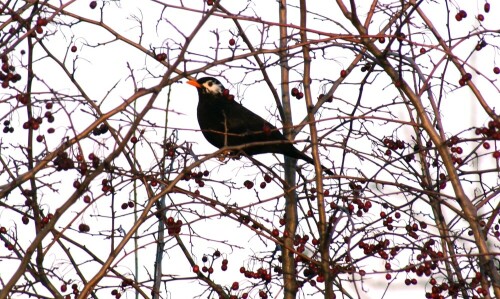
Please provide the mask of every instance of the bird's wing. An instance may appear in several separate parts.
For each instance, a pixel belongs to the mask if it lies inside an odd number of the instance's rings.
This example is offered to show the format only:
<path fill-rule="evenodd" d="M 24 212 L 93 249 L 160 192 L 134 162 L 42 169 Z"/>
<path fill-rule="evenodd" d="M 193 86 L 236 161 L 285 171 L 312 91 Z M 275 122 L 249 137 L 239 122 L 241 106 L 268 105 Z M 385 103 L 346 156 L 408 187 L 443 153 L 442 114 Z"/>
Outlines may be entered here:
<path fill-rule="evenodd" d="M 243 134 L 248 136 L 253 135 L 258 139 L 254 141 L 279 140 L 284 140 L 285 138 L 277 128 L 261 117 L 246 108 L 240 104 L 232 101 L 231 105 L 228 105 L 224 112 L 227 121 L 228 131 L 237 134 Z"/>

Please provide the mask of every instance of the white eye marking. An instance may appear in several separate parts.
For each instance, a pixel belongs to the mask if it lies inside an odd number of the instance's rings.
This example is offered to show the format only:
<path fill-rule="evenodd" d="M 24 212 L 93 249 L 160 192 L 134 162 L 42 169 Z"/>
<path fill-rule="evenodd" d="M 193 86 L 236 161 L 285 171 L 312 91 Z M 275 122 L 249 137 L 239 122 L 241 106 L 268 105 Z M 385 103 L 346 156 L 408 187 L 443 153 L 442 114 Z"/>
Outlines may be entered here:
<path fill-rule="evenodd" d="M 216 83 L 217 82 L 209 81 L 208 81 L 204 83 L 204 85 L 205 89 L 210 93 L 214 94 L 218 94 L 222 93 L 222 87 L 221 85 Z"/>

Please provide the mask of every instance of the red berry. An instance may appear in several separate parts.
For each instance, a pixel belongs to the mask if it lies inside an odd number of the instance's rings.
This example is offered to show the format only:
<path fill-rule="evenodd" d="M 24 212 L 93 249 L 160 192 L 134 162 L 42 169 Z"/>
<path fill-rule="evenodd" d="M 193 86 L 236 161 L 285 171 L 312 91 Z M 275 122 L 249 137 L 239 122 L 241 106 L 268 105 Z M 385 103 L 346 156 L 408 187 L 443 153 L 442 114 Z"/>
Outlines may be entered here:
<path fill-rule="evenodd" d="M 498 67 L 494 67 L 493 70 L 494 73 L 496 74 L 500 74 L 500 68 Z"/>
<path fill-rule="evenodd" d="M 77 51 L 77 48 L 74 44 L 71 48 L 71 52 L 73 52 L 73 53 Z"/>
<path fill-rule="evenodd" d="M 347 75 L 347 71 L 345 70 L 341 70 L 340 75 L 341 77 L 345 78 Z"/>
<path fill-rule="evenodd" d="M 237 282 L 233 282 L 231 288 L 233 290 L 238 290 L 239 288 L 239 283 Z"/>
<path fill-rule="evenodd" d="M 44 140 L 44 136 L 43 135 L 39 135 L 36 137 L 36 141 L 40 143 Z"/>
<path fill-rule="evenodd" d="M 484 10 L 487 14 L 490 10 L 490 4 L 489 3 L 485 3 L 484 6 Z"/>
<path fill-rule="evenodd" d="M 379 43 L 383 43 L 381 44 L 385 43 L 385 37 L 379 37 L 378 39 Z"/>
<path fill-rule="evenodd" d="M 292 88 L 291 92 L 292 96 L 296 97 L 298 95 L 299 91 L 297 88 Z"/>
<path fill-rule="evenodd" d="M 39 26 L 46 26 L 48 23 L 47 19 L 43 18 L 39 18 L 38 20 L 37 18 L 36 25 Z"/>
<path fill-rule="evenodd" d="M 159 61 L 163 61 L 166 60 L 167 56 L 165 53 L 161 53 L 157 54 L 155 58 Z"/>
<path fill-rule="evenodd" d="M 426 49 L 424 48 L 420 48 L 420 54 L 425 54 L 426 53 Z"/>
<path fill-rule="evenodd" d="M 214 2 L 213 0 L 207 0 L 206 3 L 207 1 L 207 5 L 211 6 L 215 3 Z"/>
<path fill-rule="evenodd" d="M 82 232 L 89 232 L 90 228 L 87 224 L 81 223 L 79 226 L 79 231 Z"/>
<path fill-rule="evenodd" d="M 199 271 L 199 266 L 198 265 L 194 265 L 192 268 L 192 269 L 194 273 L 198 273 Z"/>
<path fill-rule="evenodd" d="M 455 19 L 460 22 L 462 19 L 462 17 L 460 13 L 458 13 L 455 15 Z"/>
<path fill-rule="evenodd" d="M 498 150 L 497 150 L 492 153 L 494 154 L 492 154 L 495 159 L 499 159 L 500 157 L 500 151 Z"/>
<path fill-rule="evenodd" d="M 138 138 L 136 136 L 132 136 L 134 137 L 131 137 L 130 141 L 135 144 L 136 143 L 138 142 Z"/>
<path fill-rule="evenodd" d="M 298 99 L 302 99 L 304 95 L 303 92 L 299 92 L 296 97 Z"/>
<path fill-rule="evenodd" d="M 232 37 L 229 41 L 229 45 L 232 46 L 236 45 L 235 44 L 235 41 Z"/>
<path fill-rule="evenodd" d="M 247 179 L 244 183 L 244 186 L 248 189 L 249 189 L 253 188 L 254 184 L 254 183 L 248 180 Z"/>
<path fill-rule="evenodd" d="M 385 277 L 387 279 L 385 280 L 390 280 L 392 277 L 390 273 L 387 273 Z"/>
<path fill-rule="evenodd" d="M 91 1 L 89 5 L 89 6 L 91 9 L 95 9 L 97 6 L 97 2 L 95 1 Z"/>
<path fill-rule="evenodd" d="M 76 189 L 80 188 L 81 184 L 79 181 L 75 180 L 73 183 L 73 187 Z"/>
<path fill-rule="evenodd" d="M 478 20 L 480 21 L 484 21 L 484 16 L 481 14 L 480 13 L 477 17 Z"/>
<path fill-rule="evenodd" d="M 264 181 L 267 183 L 271 183 L 272 179 L 271 176 L 270 176 L 267 174 L 265 174 L 264 177 Z"/>
<path fill-rule="evenodd" d="M 466 18 L 467 16 L 467 12 L 464 10 L 460 10 L 459 13 L 460 14 L 462 18 Z"/>

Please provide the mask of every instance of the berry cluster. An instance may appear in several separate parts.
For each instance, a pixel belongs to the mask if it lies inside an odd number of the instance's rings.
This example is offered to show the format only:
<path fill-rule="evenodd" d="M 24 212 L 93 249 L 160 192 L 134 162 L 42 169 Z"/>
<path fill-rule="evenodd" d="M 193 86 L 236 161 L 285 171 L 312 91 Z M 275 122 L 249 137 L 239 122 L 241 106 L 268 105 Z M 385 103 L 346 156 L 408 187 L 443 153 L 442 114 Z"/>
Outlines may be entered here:
<path fill-rule="evenodd" d="M 123 210 L 124 210 L 128 208 L 133 208 L 135 205 L 133 201 L 127 201 L 129 202 L 125 202 L 121 204 L 122 211 Z"/>
<path fill-rule="evenodd" d="M 12 127 L 10 127 L 10 122 L 9 120 L 5 120 L 3 123 L 4 125 L 3 132 L 6 133 L 12 133 L 14 132 L 14 128 Z"/>
<path fill-rule="evenodd" d="M 484 40 L 482 40 L 478 42 L 475 48 L 476 51 L 480 51 L 481 50 L 487 46 L 487 42 Z"/>
<path fill-rule="evenodd" d="M 247 180 L 245 181 L 244 181 L 243 185 L 248 189 L 250 189 L 254 187 L 254 183 L 252 181 L 248 180 Z"/>
<path fill-rule="evenodd" d="M 72 292 L 71 292 L 74 296 L 75 298 L 78 297 L 79 293 L 78 286 L 76 283 L 73 283 L 72 286 Z M 67 284 L 62 284 L 60 288 L 61 292 L 63 293 L 67 292 L 68 288 L 67 289 Z M 65 297 L 65 299 L 70 299 L 72 295 L 68 294 Z"/>
<path fill-rule="evenodd" d="M 10 82 L 15 83 L 21 80 L 21 75 L 13 72 L 15 72 L 15 67 L 9 64 L 8 57 L 4 54 L 1 58 L 2 65 L 1 66 L 0 79 L 2 88 L 8 88 Z"/>
<path fill-rule="evenodd" d="M 209 175 L 209 171 L 207 170 L 203 171 L 205 172 L 198 171 L 200 172 L 190 172 L 185 174 L 183 178 L 186 181 L 190 181 L 188 180 L 194 179 L 195 183 L 198 184 L 199 187 L 203 187 L 205 186 L 205 182 L 203 181 L 203 177 L 208 177 Z"/>
<path fill-rule="evenodd" d="M 455 146 L 460 142 L 460 138 L 457 136 L 452 136 L 447 142 L 447 146 L 451 148 L 450 149 L 452 153 L 452 160 L 454 164 L 462 165 L 464 163 L 463 162 L 462 158 L 457 156 L 463 153 L 463 151 L 462 147 L 458 146 Z"/>
<path fill-rule="evenodd" d="M 172 158 L 174 157 L 176 153 L 176 149 L 177 145 L 175 143 L 171 142 L 167 142 L 164 147 L 166 152 L 166 156 Z"/>
<path fill-rule="evenodd" d="M 59 152 L 53 162 L 56 168 L 56 171 L 60 171 L 62 170 L 66 171 L 74 168 L 74 164 L 73 160 L 68 157 L 68 153 L 64 152 Z"/>
<path fill-rule="evenodd" d="M 239 271 L 242 274 L 247 278 L 254 279 L 259 279 L 263 281 L 270 282 L 272 277 L 271 274 L 266 269 L 262 268 L 257 269 L 257 271 L 252 271 L 245 269 L 246 268 L 242 266 Z"/>
<path fill-rule="evenodd" d="M 465 10 L 461 10 L 455 15 L 455 19 L 460 22 L 461 21 L 467 17 L 467 12 Z"/>
<path fill-rule="evenodd" d="M 101 184 L 102 182 L 102 186 L 101 191 L 105 193 L 114 193 L 114 188 L 111 184 L 110 180 L 106 179 L 102 179 Z"/>
<path fill-rule="evenodd" d="M 500 122 L 492 120 L 493 121 L 489 121 L 487 127 L 476 128 L 475 130 L 475 134 L 479 136 L 483 136 L 484 139 L 489 140 L 500 140 Z M 500 150 L 495 150 L 492 154 L 495 159 L 500 159 Z M 484 141 L 482 146 L 486 149 L 490 149 L 491 145 L 488 141 Z"/>
<path fill-rule="evenodd" d="M 155 60 L 162 61 L 163 61 L 167 59 L 167 54 L 165 53 L 158 53 L 160 54 L 156 54 L 155 58 L 157 59 Z"/>
<path fill-rule="evenodd" d="M 390 259 L 389 258 L 389 254 L 392 256 L 396 256 L 400 248 L 397 246 L 390 247 L 390 241 L 387 239 L 383 239 L 373 244 L 369 244 L 362 241 L 359 242 L 358 245 L 360 249 L 363 249 L 363 253 L 367 256 L 373 256 L 377 254 L 383 259 L 386 260 Z M 389 250 L 389 253 L 385 252 Z"/>
<path fill-rule="evenodd" d="M 107 133 L 109 130 L 109 128 L 106 124 L 102 123 L 101 125 L 95 128 L 92 132 L 93 135 L 96 136 L 102 135 Z"/>
<path fill-rule="evenodd" d="M 181 228 L 183 224 L 182 220 L 178 219 L 176 222 L 173 217 L 169 217 L 166 222 L 167 229 L 170 236 L 177 235 L 180 233 L 181 229 Z"/>
<path fill-rule="evenodd" d="M 385 155 L 390 156 L 391 156 L 392 152 L 392 151 L 403 150 L 406 146 L 405 142 L 400 140 L 395 140 L 395 141 L 389 138 L 385 138 L 383 141 L 384 144 L 387 148 L 386 152 L 385 150 Z"/>
<path fill-rule="evenodd" d="M 302 99 L 304 95 L 302 91 L 301 93 L 298 89 L 299 88 L 292 88 L 291 93 L 291 95 L 297 99 Z"/>
<path fill-rule="evenodd" d="M 38 18 L 35 25 L 35 29 L 36 33 L 41 34 L 43 33 L 43 27 L 44 27 L 48 24 L 48 20 L 45 18 Z"/>
<path fill-rule="evenodd" d="M 88 156 L 89 160 L 92 162 L 92 166 L 95 168 L 98 168 L 100 164 L 100 160 L 94 153 L 90 153 Z M 85 164 L 84 162 L 83 164 Z"/>
<path fill-rule="evenodd" d="M 211 261 L 209 265 L 205 265 L 208 262 L 209 258 L 207 255 L 203 255 L 202 260 L 204 264 L 201 270 L 205 273 L 212 274 L 214 271 L 213 265 L 216 259 L 217 259 L 222 256 L 219 250 L 215 250 L 213 254 L 211 256 Z M 225 257 L 222 261 L 221 265 L 221 269 L 222 271 L 226 271 L 228 267 L 228 261 Z M 199 273 L 199 269 L 200 270 L 198 265 L 194 265 L 193 268 L 193 272 L 198 273 Z M 237 290 L 239 288 L 239 284 L 238 286 Z"/>
<path fill-rule="evenodd" d="M 459 83 L 460 86 L 464 86 L 466 83 L 472 79 L 472 75 L 470 73 L 467 73 L 463 74 L 461 78 L 460 78 L 458 83 Z"/>
<path fill-rule="evenodd" d="M 369 62 L 368 62 L 363 66 L 361 68 L 361 72 L 363 72 L 370 71 L 373 67 L 373 65 Z"/>

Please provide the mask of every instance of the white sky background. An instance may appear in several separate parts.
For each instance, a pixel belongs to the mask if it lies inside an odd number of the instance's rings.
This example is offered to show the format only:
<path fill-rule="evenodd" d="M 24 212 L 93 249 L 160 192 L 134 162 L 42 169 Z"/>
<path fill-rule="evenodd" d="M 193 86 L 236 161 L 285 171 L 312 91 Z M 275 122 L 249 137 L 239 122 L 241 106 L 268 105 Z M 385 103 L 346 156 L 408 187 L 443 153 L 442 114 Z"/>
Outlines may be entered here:
<path fill-rule="evenodd" d="M 70 67 L 77 56 L 75 77 L 88 95 L 101 105 L 103 111 L 113 108 L 134 93 L 128 65 L 132 69 L 140 87 L 150 87 L 158 83 L 166 68 L 140 51 L 118 41 L 109 43 L 114 38 L 97 26 L 79 24 L 71 28 L 59 27 L 59 32 L 43 41 L 60 60 L 67 54 L 66 66 Z M 197 25 L 200 15 L 170 8 L 162 13 L 161 6 L 144 1 L 109 2 L 104 11 L 104 23 L 136 43 L 140 32 L 139 24 L 143 26 L 142 46 L 146 48 L 163 46 L 176 47 L 174 43 L 183 40 L 173 27 L 159 21 L 160 14 L 186 35 Z M 210 254 L 216 245 L 229 259 L 229 270 L 226 274 L 219 270 L 220 260 L 215 263 L 215 281 L 220 284 L 230 285 L 232 281 L 239 281 L 242 289 L 247 280 L 237 272 L 242 260 L 249 256 L 249 252 L 272 251 L 275 245 L 269 241 L 258 242 L 255 233 L 244 227 L 238 227 L 235 222 L 215 217 L 213 221 L 197 221 L 192 226 L 198 235 L 229 242 L 240 247 L 233 252 L 228 246 L 212 242 L 205 249 L 201 238 L 193 238 L 194 246 L 192 250 L 200 266 L 203 253 Z M 225 77 L 220 79 L 245 106 L 278 126 L 280 122 L 271 114 L 277 115 L 271 93 L 265 84 L 254 82 L 262 78 L 258 71 L 248 74 L 240 85 L 244 75 L 240 60 L 225 66 L 215 67 L 207 72 L 214 75 L 222 72 Z M 197 92 L 191 85 L 173 84 L 170 96 L 169 128 L 179 128 L 179 142 L 193 142 L 193 152 L 200 155 L 214 152 L 214 148 L 205 141 L 198 129 L 196 118 Z M 457 91 L 446 90 L 451 96 L 444 101 L 442 107 L 445 131 L 455 133 L 471 126 L 482 126 L 488 121 L 487 116 L 476 107 L 467 90 Z M 231 50 L 227 49 L 229 40 L 236 31 L 233 21 L 211 18 L 192 42 L 190 50 L 208 55 L 203 58 L 190 53 L 185 56 L 200 63 L 186 63 L 186 70 L 197 68 L 213 58 L 215 37 L 209 30 L 217 30 L 221 39 L 219 57 L 230 56 Z M 262 181 L 262 174 L 246 158 L 222 164 L 214 160 L 205 163 L 201 169 L 210 169 L 212 179 L 230 181 L 240 188 L 246 179 L 253 180 L 257 175 L 256 186 Z M 423 297 L 426 279 L 420 279 L 418 286 L 404 287 L 404 278 L 396 280 L 384 296 L 383 291 L 386 285 L 383 275 L 368 275 L 362 285 L 361 298 L 397 298 L 411 291 Z M 347 67 L 353 56 L 351 51 L 336 47 L 328 50 L 327 56 L 335 59 L 324 61 L 319 58 L 313 62 L 312 75 L 314 79 L 338 79 L 340 70 Z M 71 213 L 62 218 L 56 227 L 64 227 L 75 217 L 74 229 L 82 221 L 89 224 L 93 233 L 109 228 L 105 217 L 97 217 L 93 215 L 109 216 L 110 199 L 106 197 L 87 209 L 84 217 Z M 44 58 L 37 66 L 36 72 L 52 89 L 68 94 L 77 93 L 68 79 L 61 75 L 60 69 L 50 59 Z M 207 187 L 199 189 L 203 195 L 212 196 L 211 186 L 219 200 L 243 206 L 256 200 L 253 190 L 230 190 L 215 183 L 207 183 Z M 146 135 L 149 141 L 158 144 L 163 142 L 164 109 L 167 101 L 167 88 L 154 103 L 158 110 L 150 113 L 145 119 L 156 122 L 157 129 L 148 128 Z M 56 208 L 73 190 L 71 186 L 75 175 L 60 176 L 59 193 L 40 194 L 48 210 Z M 175 246 L 167 251 L 164 262 L 164 273 L 182 275 L 192 270 Z M 200 294 L 205 289 L 196 282 L 179 281 L 167 285 L 171 298 L 190 298 Z M 377 78 L 375 85 L 365 85 L 365 94 L 373 94 L 373 102 L 385 103 L 388 98 L 398 96 L 388 80 Z M 475 55 L 470 62 L 489 79 L 496 80 L 491 70 L 497 53 L 489 49 L 482 55 Z M 358 95 L 358 86 L 347 83 L 359 82 L 362 77 L 358 67 L 334 96 L 353 103 Z M 277 2 L 260 0 L 245 12 L 248 16 L 252 10 L 264 20 L 277 22 Z M 308 1 L 309 9 L 337 20 L 354 32 L 333 4 L 324 6 L 321 1 Z M 458 37 L 466 35 L 476 21 L 473 14 L 482 7 L 460 7 L 469 11 L 469 18 L 454 27 L 453 35 Z M 489 83 L 482 77 L 475 81 L 491 105 L 498 100 L 497 82 Z M 76 1 L 68 10 L 87 18 L 98 20 L 101 11 L 88 9 L 88 1 Z M 422 5 L 441 32 L 444 25 L 440 16 L 445 14 L 444 8 L 432 3 L 427 3 Z M 66 132 L 67 121 L 61 119 L 56 131 L 47 142 L 49 152 L 57 147 Z M 119 204 L 133 198 L 121 198 L 126 193 L 119 193 L 117 213 L 125 216 L 117 218 L 117 224 L 127 231 L 131 225 L 130 210 L 120 211 Z M 137 143 L 137 153 L 145 168 L 157 164 L 146 144 Z M 140 253 L 140 263 L 152 269 L 156 246 L 149 244 Z M 93 119 L 89 114 L 79 112 L 73 123 L 77 132 L 86 128 Z M 70 267 L 60 260 L 55 245 L 46 260 L 52 260 L 61 273 L 70 272 Z M 305 115 L 305 101 L 293 99 L 294 123 L 301 121 Z M 270 184 L 265 192 L 255 187 L 261 199 L 271 198 L 282 193 L 277 184 Z M 100 238 L 94 236 L 85 244 L 98 255 L 102 249 L 103 259 L 109 248 L 95 242 Z M 497 29 L 495 22 L 500 16 L 500 10 L 493 9 L 482 24 L 487 28 Z M 82 143 L 89 154 L 91 148 L 102 157 L 113 148 L 97 147 L 88 139 Z M 247 5 L 247 1 L 224 1 L 223 6 L 235 13 Z M 18 223 L 19 215 L 4 210 L 1 225 Z M 139 234 L 152 234 L 157 228 L 152 218 L 148 225 L 141 227 Z M 259 206 L 272 211 L 283 207 L 283 199 Z M 320 85 L 317 80 L 312 83 L 313 98 L 330 87 Z M 259 25 L 246 23 L 246 33 L 255 37 L 260 29 Z M 276 88 L 279 88 L 279 68 L 268 69 Z M 365 266 L 366 271 L 382 271 L 383 263 L 376 263 Z M 131 254 L 117 269 L 121 271 L 126 264 L 133 273 L 133 262 Z M 290 9 L 289 23 L 298 24 L 298 10 Z M 276 40 L 277 26 L 269 30 L 268 47 Z M 2 135 L 2 144 L 14 143 L 18 135 Z M 267 154 L 256 158 L 273 165 L 279 161 Z M 202 10 L 202 1 L 184 1 L 184 5 Z M 305 297 L 320 298 L 312 287 L 305 287 Z M 308 16 L 311 27 L 326 30 L 313 16 Z M 478 41 L 474 40 L 462 43 L 463 51 L 469 51 Z M 88 263 L 88 278 L 96 271 L 95 265 Z M 10 270 L 3 266 L 2 279 L 7 281 Z M 349 167 L 362 167 L 361 161 L 351 160 Z M 339 27 L 333 27 L 329 24 L 328 31 L 346 33 Z M 139 282 L 148 278 L 144 269 L 140 269 Z M 75 54 L 67 51 L 73 43 L 79 48 Z M 82 211 L 86 205 L 79 201 L 74 211 Z M 174 202 L 191 199 L 173 195 Z M 379 210 L 373 209 L 370 214 L 375 220 L 378 216 Z M 187 244 L 189 231 L 183 227 L 184 239 Z M 341 107 L 342 101 L 334 101 L 330 107 Z M 147 101 L 147 97 L 136 102 L 139 108 Z M 292 79 L 299 81 L 300 75 L 291 71 Z M 450 77 L 453 72 L 447 72 L 447 81 L 459 81 Z M 142 244 L 152 242 L 154 238 L 143 238 Z M 235 37 L 238 47 L 243 45 L 241 38 Z M 123 114 L 113 118 L 118 125 Z M 32 240 L 31 236 L 21 240 L 27 244 Z M 206 209 L 206 215 L 213 215 L 215 211 Z M 434 55 L 432 61 L 437 62 L 441 55 Z M 365 151 L 370 152 L 371 144 L 367 142 Z M 12 200 L 21 194 L 17 191 L 11 196 Z M 22 132 L 21 121 L 15 134 Z M 110 280 L 110 286 L 116 285 L 118 280 Z M 307 134 L 300 134 L 299 139 L 307 139 Z M 131 242 L 126 253 L 134 250 Z M 192 190 L 196 189 L 194 182 L 189 182 Z M 172 62 L 175 58 L 176 51 L 172 50 Z M 42 100 L 52 95 L 39 95 Z M 349 289 L 351 285 L 347 282 L 342 286 Z M 322 163 L 331 166 L 331 159 Z M 407 263 L 402 256 L 398 256 L 402 263 Z M 95 47 L 98 43 L 108 43 L 103 46 Z M 301 150 L 305 144 L 296 144 Z M 79 240 L 85 240 L 86 236 L 82 234 Z M 275 54 L 266 56 L 274 60 Z M 89 258 L 82 254 L 82 261 Z M 54 31 L 50 24 L 46 29 Z M 330 157 L 336 157 L 333 149 Z M 493 176 L 492 184 L 498 183 Z M 68 103 L 69 110 L 75 106 Z M 403 110 L 401 117 L 407 119 Z M 278 219 L 269 219 L 276 224 Z M 374 22 L 385 21 L 375 18 Z M 316 38 L 311 32 L 309 38 Z M 375 123 L 373 130 L 379 129 Z M 393 132 L 387 127 L 389 135 Z M 167 1 L 174 4 L 178 1 Z M 43 89 L 40 82 L 38 88 Z M 249 267 L 246 260 L 244 266 Z"/>

